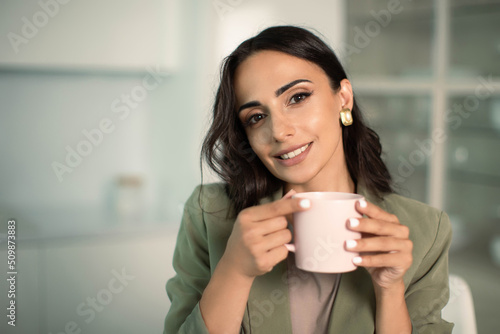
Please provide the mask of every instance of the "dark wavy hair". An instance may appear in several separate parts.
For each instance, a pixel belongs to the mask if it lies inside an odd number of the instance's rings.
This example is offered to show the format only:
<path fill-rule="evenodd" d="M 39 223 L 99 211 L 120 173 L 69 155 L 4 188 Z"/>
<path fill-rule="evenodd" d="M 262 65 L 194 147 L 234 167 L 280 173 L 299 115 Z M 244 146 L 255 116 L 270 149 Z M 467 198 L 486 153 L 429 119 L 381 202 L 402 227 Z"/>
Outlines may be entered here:
<path fill-rule="evenodd" d="M 251 55 L 264 50 L 279 51 L 309 61 L 321 67 L 328 77 L 333 90 L 338 92 L 341 80 L 347 78 L 345 71 L 335 54 L 322 40 L 308 30 L 293 26 L 276 26 L 265 29 L 257 35 L 241 43 L 222 63 L 220 85 L 217 91 L 213 108 L 213 119 L 202 146 L 200 164 L 205 159 L 209 167 L 213 169 L 225 183 L 227 194 L 232 201 L 235 214 L 247 207 L 258 204 L 259 200 L 272 194 L 283 186 L 283 182 L 271 174 L 252 150 L 243 127 L 238 119 L 234 83 L 235 72 L 239 65 Z M 366 126 L 359 108 L 354 100 L 352 111 L 354 122 L 351 126 L 342 127 L 343 146 L 348 171 L 355 184 L 362 182 L 369 191 L 377 196 L 392 192 L 390 173 L 381 158 L 382 149 L 378 135 L 373 130 Z"/>

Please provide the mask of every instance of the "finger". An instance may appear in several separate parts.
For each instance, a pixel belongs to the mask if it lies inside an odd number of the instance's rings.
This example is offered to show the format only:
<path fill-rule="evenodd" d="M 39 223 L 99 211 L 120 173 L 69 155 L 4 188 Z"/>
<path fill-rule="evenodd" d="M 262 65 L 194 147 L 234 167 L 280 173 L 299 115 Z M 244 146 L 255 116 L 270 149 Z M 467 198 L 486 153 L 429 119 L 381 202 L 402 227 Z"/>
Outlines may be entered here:
<path fill-rule="evenodd" d="M 286 243 L 289 243 L 292 239 L 292 234 L 290 230 L 286 229 L 282 230 L 266 235 L 264 238 L 262 243 L 266 251 L 268 251 L 272 249 L 282 245 Z"/>
<path fill-rule="evenodd" d="M 371 218 L 388 221 L 390 222 L 399 224 L 399 219 L 393 214 L 389 213 L 385 211 L 379 207 L 371 203 L 364 200 L 356 201 L 356 205 L 355 207 L 358 212 L 367 216 Z"/>
<path fill-rule="evenodd" d="M 292 189 L 286 193 L 282 198 L 284 199 L 291 198 L 295 193 L 296 195 L 296 191 L 293 189 Z"/>
<path fill-rule="evenodd" d="M 292 189 L 283 196 L 283 199 L 290 198 L 297 193 L 294 189 Z M 288 214 L 284 217 L 286 217 L 286 220 L 292 222 L 293 220 L 292 214 Z"/>
<path fill-rule="evenodd" d="M 402 239 L 409 239 L 409 228 L 405 225 L 393 223 L 386 221 L 376 219 L 362 218 L 349 218 L 347 224 L 347 226 L 350 230 L 364 233 L 368 233 L 373 235 L 384 236 L 391 236 Z"/>
<path fill-rule="evenodd" d="M 353 263 L 358 266 L 369 267 L 389 267 L 410 268 L 412 261 L 412 257 L 411 253 L 401 253 L 388 253 L 373 255 L 364 255 L 358 256 L 353 259 Z"/>
<path fill-rule="evenodd" d="M 413 247 L 412 241 L 408 240 L 399 239 L 391 237 L 378 237 L 374 238 L 369 238 L 353 240 L 346 240 L 345 245 L 346 250 L 350 251 L 361 252 L 359 253 L 368 252 L 411 252 Z"/>
<path fill-rule="evenodd" d="M 267 254 L 269 258 L 269 262 L 273 264 L 271 265 L 274 266 L 280 262 L 287 258 L 288 253 L 288 249 L 283 245 L 280 245 L 270 250 Z"/>
<path fill-rule="evenodd" d="M 268 203 L 250 208 L 248 209 L 253 209 L 251 214 L 253 215 L 253 221 L 263 221 L 272 218 L 280 216 L 285 216 L 292 213 L 306 210 L 310 208 L 311 204 L 310 199 L 290 198 L 281 199 L 271 203 Z M 246 209 L 240 213 L 241 215 Z"/>
<path fill-rule="evenodd" d="M 256 233 L 258 233 L 262 235 L 266 235 L 277 231 L 286 229 L 288 227 L 288 223 L 285 217 L 277 217 L 271 218 L 265 221 L 256 222 L 253 226 L 254 226 Z"/>
<path fill-rule="evenodd" d="M 258 271 L 262 272 L 262 274 L 272 271 L 273 267 L 277 264 L 285 259 L 288 255 L 288 251 L 284 245 L 279 246 L 271 249 L 263 254 L 257 259 L 255 264 Z"/>

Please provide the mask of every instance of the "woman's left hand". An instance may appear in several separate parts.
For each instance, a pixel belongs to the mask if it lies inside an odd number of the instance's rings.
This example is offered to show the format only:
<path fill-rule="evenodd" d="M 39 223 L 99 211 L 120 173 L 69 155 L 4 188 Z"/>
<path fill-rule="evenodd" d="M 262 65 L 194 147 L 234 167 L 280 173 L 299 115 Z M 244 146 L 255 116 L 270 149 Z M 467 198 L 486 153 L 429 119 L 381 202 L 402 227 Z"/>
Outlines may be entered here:
<path fill-rule="evenodd" d="M 355 258 L 353 262 L 357 265 L 365 267 L 371 275 L 375 288 L 379 288 L 384 290 L 403 285 L 403 277 L 405 273 L 412 264 L 412 252 L 413 244 L 409 237 L 409 228 L 401 224 L 396 216 L 385 211 L 373 204 L 363 201 L 356 202 L 356 210 L 360 213 L 367 216 L 369 218 L 360 218 L 350 219 L 347 223 L 347 227 L 353 231 L 361 232 L 363 238 L 353 241 L 346 242 L 346 250 L 360 252 L 360 256 Z"/>

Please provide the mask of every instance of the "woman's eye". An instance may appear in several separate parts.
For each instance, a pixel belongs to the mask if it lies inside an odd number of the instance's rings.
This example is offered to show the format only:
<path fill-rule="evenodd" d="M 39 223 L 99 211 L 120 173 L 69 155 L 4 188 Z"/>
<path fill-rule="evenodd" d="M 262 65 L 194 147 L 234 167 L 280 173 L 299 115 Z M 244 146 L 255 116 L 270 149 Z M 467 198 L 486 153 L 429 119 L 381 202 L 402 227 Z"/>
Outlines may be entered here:
<path fill-rule="evenodd" d="M 267 116 L 264 114 L 254 114 L 248 118 L 245 123 L 245 126 L 249 126 L 257 124 L 260 120 L 264 119 Z"/>
<path fill-rule="evenodd" d="M 290 100 L 290 104 L 295 104 L 301 102 L 311 95 L 311 93 L 305 92 L 302 93 L 294 94 Z"/>

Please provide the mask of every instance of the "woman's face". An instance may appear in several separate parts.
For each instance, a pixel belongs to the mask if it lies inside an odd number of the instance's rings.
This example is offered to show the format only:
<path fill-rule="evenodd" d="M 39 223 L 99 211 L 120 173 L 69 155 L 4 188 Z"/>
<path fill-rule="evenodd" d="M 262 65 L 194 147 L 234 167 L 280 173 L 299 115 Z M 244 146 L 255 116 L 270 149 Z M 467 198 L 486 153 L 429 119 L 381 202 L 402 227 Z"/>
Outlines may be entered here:
<path fill-rule="evenodd" d="M 342 107 L 352 108 L 352 90 L 348 81 L 344 79 L 338 92 L 334 92 L 324 71 L 314 63 L 284 53 L 273 51 L 261 51 L 249 57 L 238 66 L 235 75 L 235 86 L 238 116 L 245 130 L 252 149 L 272 174 L 290 186 L 303 191 L 324 189 L 347 173 L 342 143 L 341 126 L 339 120 Z"/>

